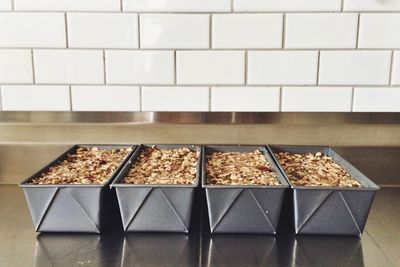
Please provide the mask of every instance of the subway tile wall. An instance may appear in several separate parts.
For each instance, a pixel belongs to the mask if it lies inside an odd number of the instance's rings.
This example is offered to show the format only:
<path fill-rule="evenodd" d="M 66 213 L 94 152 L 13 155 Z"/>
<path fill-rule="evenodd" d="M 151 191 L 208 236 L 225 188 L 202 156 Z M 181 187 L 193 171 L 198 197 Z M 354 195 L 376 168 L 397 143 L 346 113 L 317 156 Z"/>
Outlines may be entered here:
<path fill-rule="evenodd" d="M 0 109 L 6 111 L 201 111 L 343 112 L 400 112 L 400 0 L 144 0 L 0 0 Z"/>

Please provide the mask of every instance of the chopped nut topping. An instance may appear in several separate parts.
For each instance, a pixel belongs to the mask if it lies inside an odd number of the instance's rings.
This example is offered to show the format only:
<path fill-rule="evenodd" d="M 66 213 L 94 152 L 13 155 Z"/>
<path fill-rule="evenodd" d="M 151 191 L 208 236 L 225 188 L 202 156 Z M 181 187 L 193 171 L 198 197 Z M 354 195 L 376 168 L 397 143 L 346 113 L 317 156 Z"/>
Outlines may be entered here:
<path fill-rule="evenodd" d="M 132 167 L 128 174 L 124 179 L 124 183 L 135 184 L 194 184 L 196 179 L 197 167 L 199 156 L 199 152 L 194 152 L 187 148 L 169 149 L 158 149 L 154 147 L 143 149 L 136 162 Z"/>
<path fill-rule="evenodd" d="M 51 167 L 46 172 L 42 173 L 40 177 L 32 179 L 31 184 L 103 184 L 109 179 L 111 175 L 118 167 L 123 160 L 132 150 L 132 148 L 120 149 L 100 149 L 96 147 L 87 148 L 83 147 L 79 147 L 74 154 L 69 154 L 66 159 Z"/>
<path fill-rule="evenodd" d="M 306 154 L 292 154 L 280 152 L 280 153 L 275 154 L 288 177 L 291 183 L 296 186 L 311 186 L 334 187 L 361 187 L 361 184 L 349 174 L 330 157 L 324 155 L 319 151 L 315 155 L 310 153 Z"/>
<path fill-rule="evenodd" d="M 257 149 L 253 152 L 244 153 L 240 152 L 214 152 L 207 156 L 207 184 L 220 185 L 279 185 L 280 183 L 275 172 L 271 168 L 262 152 Z"/>

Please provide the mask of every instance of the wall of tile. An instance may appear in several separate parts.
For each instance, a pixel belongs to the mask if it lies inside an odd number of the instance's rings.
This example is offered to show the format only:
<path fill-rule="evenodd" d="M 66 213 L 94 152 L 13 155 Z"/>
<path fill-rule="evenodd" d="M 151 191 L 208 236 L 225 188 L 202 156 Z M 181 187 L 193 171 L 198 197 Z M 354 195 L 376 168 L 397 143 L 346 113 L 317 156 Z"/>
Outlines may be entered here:
<path fill-rule="evenodd" d="M 0 100 L 2 110 L 99 111 L 323 111 L 400 112 L 400 0 L 145 0 L 0 0 Z"/>

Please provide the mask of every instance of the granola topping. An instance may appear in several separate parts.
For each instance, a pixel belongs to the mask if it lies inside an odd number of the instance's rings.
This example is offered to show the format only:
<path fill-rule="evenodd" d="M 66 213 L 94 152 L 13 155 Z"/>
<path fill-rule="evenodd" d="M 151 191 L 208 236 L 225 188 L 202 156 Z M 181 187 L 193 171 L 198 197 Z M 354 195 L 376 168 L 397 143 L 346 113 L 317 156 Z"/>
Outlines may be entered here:
<path fill-rule="evenodd" d="M 265 157 L 261 151 L 256 150 L 252 152 L 245 153 L 241 152 L 214 152 L 207 156 L 207 178 L 206 183 L 216 185 L 280 185 L 275 172 L 268 163 Z"/>

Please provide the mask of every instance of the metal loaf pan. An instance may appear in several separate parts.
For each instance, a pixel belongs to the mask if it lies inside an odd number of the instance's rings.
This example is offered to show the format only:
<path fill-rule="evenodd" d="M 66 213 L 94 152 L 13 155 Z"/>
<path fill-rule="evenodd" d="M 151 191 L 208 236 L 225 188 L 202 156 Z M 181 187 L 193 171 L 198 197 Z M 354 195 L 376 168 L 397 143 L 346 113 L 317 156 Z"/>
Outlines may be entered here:
<path fill-rule="evenodd" d="M 23 190 L 27 201 L 36 232 L 78 232 L 99 233 L 109 215 L 108 212 L 112 208 L 113 202 L 116 202 L 115 197 L 115 193 L 110 190 L 109 185 L 119 172 L 123 165 L 134 151 L 137 146 L 129 145 L 74 145 L 61 155 L 43 168 L 19 184 Z M 119 166 L 113 173 L 105 184 L 89 184 L 91 185 L 77 184 L 37 185 L 28 184 L 32 179 L 38 177 L 44 172 L 64 159 L 70 154 L 74 154 L 78 147 L 97 147 L 103 149 L 115 149 L 132 147 L 133 151 L 122 161 Z"/>
<path fill-rule="evenodd" d="M 208 210 L 210 227 L 211 233 L 253 233 L 276 234 L 284 195 L 285 191 L 289 186 L 286 180 L 280 172 L 274 161 L 265 147 L 261 146 L 250 146 L 231 145 L 227 146 L 203 146 L 202 174 L 202 187 L 205 188 Z M 207 154 L 214 152 L 250 152 L 257 149 L 262 151 L 271 167 L 276 172 L 281 185 L 274 186 L 252 185 L 210 185 L 206 184 L 206 180 L 207 174 L 206 170 Z"/>
<path fill-rule="evenodd" d="M 197 168 L 197 171 L 195 184 L 191 185 L 161 184 L 126 184 L 122 182 L 144 148 L 153 146 L 151 145 L 140 145 L 125 165 L 111 186 L 115 187 L 121 214 L 124 231 L 129 232 L 180 232 L 189 233 L 191 213 L 195 190 L 199 185 L 201 154 L 200 152 Z M 194 151 L 201 152 L 201 147 L 194 145 L 154 145 L 159 149 L 167 149 L 188 148 Z"/>
<path fill-rule="evenodd" d="M 338 154 L 332 148 L 325 146 L 296 146 L 270 145 L 268 148 L 281 171 L 288 181 L 293 191 L 293 200 L 294 220 L 295 230 L 296 234 L 315 234 L 338 235 L 348 235 L 361 236 L 373 201 L 374 196 L 379 187 L 370 180 L 352 165 Z M 295 186 L 291 184 L 287 176 L 275 155 L 279 152 L 298 153 L 299 154 L 320 152 L 330 157 L 363 186 L 359 188 L 331 187 L 303 186 Z"/>

